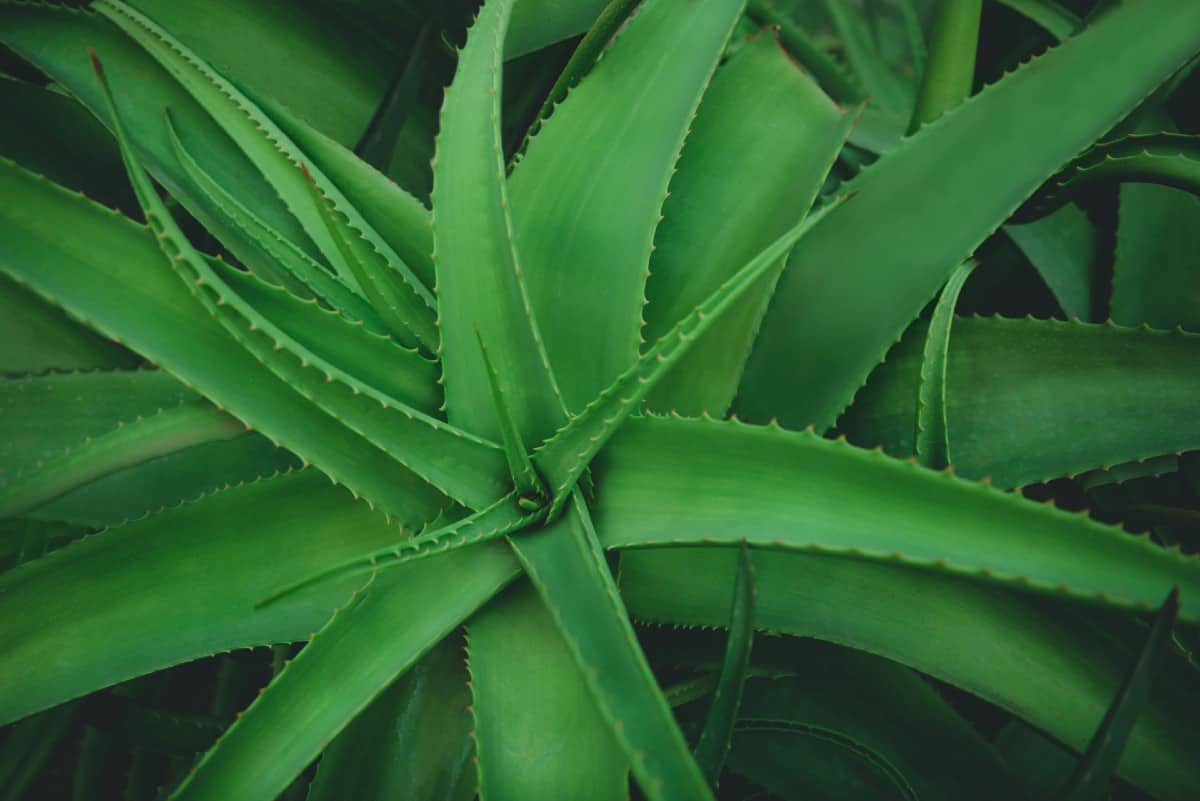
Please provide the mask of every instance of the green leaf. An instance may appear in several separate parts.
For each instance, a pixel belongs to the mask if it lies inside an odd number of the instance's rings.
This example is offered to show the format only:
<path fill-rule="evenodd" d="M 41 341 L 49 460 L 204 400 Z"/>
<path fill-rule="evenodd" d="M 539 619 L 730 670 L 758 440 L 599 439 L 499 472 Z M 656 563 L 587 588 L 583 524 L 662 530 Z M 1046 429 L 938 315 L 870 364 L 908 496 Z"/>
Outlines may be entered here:
<path fill-rule="evenodd" d="M 300 466 L 300 459 L 259 435 L 252 434 L 230 440 L 218 441 L 186 449 L 104 477 L 78 489 L 30 513 L 30 517 L 41 520 L 64 521 L 95 528 L 116 526 L 199 498 L 217 491 L 281 474 Z"/>
<path fill-rule="evenodd" d="M 775 27 L 782 44 L 790 55 L 811 73 L 813 77 L 830 97 L 840 103 L 855 105 L 863 103 L 866 98 L 865 92 L 854 77 L 848 74 L 841 65 L 825 53 L 806 31 L 788 14 L 777 7 L 775 0 L 749 0 L 746 16 L 762 25 Z"/>
<path fill-rule="evenodd" d="M 494 365 L 488 354 L 481 335 L 476 328 L 479 345 L 489 380 L 494 409 L 502 435 L 502 441 L 514 487 L 518 493 L 518 499 L 520 504 L 532 504 L 535 509 L 540 506 L 540 501 L 545 495 L 545 490 L 533 466 L 519 429 L 515 423 Z"/>
<path fill-rule="evenodd" d="M 810 555 L 760 552 L 755 555 L 758 595 L 757 629 L 821 639 L 884 656 L 967 690 L 1030 722 L 1076 749 L 1084 749 L 1128 665 L 1129 655 L 1104 633 L 1082 623 L 1070 611 L 958 578 L 925 573 L 893 565 Z M 643 621 L 719 627 L 727 622 L 727 588 L 737 572 L 734 549 L 691 548 L 625 552 L 622 556 L 621 587 L 631 612 Z M 1200 778 L 1187 720 L 1197 712 L 1190 666 L 1161 678 L 1152 703 L 1135 726 L 1119 774 L 1165 801 L 1189 801 Z"/>
<path fill-rule="evenodd" d="M 551 507 L 551 517 L 560 508 L 592 459 L 648 394 L 690 348 L 767 275 L 781 257 L 831 210 L 853 196 L 847 195 L 838 202 L 801 221 L 753 257 L 736 273 L 726 280 L 701 303 L 658 339 L 653 346 L 564 426 L 534 452 L 533 461 L 550 485 L 554 501 Z"/>
<path fill-rule="evenodd" d="M 123 180 L 124 172 L 115 143 L 102 124 L 81 104 L 65 94 L 2 75 L 0 79 L 0 103 L 23 124 L 4 126 L 0 131 L 0 154 L 58 183 L 71 187 L 107 205 L 132 212 L 138 207 Z"/>
<path fill-rule="evenodd" d="M 680 732 L 669 707 L 648 666 L 593 531 L 584 502 L 576 490 L 570 509 L 556 522 L 543 529 L 510 536 L 509 541 L 571 650 L 586 684 L 631 765 L 639 786 L 650 801 L 677 799 L 709 799 L 713 797 Z"/>
<path fill-rule="evenodd" d="M 121 424 L 196 400 L 196 394 L 164 372 L 155 370 L 96 370 L 38 376 L 13 377 L 0 380 L 0 476 L 8 478 L 20 472 L 35 469 L 37 465 L 83 443 L 85 439 L 114 431 Z"/>
<path fill-rule="evenodd" d="M 1112 319 L 1119 324 L 1131 326 L 1145 324 L 1161 329 L 1182 325 L 1191 331 L 1200 331 L 1200 291 L 1196 282 L 1195 256 L 1200 245 L 1200 199 L 1170 187 L 1131 185 L 1121 187 L 1119 197 L 1116 252 L 1114 261 L 1111 306 Z"/>
<path fill-rule="evenodd" d="M 1096 260 L 1095 231 L 1086 213 L 1074 205 L 1065 205 L 1057 211 L 1037 221 L 1020 225 L 1006 225 L 1003 230 L 1036 268 L 1067 316 L 1086 321 L 1094 321 L 1093 306 L 1093 267 Z"/>
<path fill-rule="evenodd" d="M 371 388 L 354 382 L 343 370 L 309 352 L 230 289 L 187 240 L 152 187 L 126 137 L 112 95 L 105 91 L 126 166 L 149 225 L 165 257 L 191 294 L 250 354 L 309 400 L 456 500 L 478 507 L 503 494 L 503 486 L 497 482 L 493 446 L 453 428 Z M 94 60 L 99 80 L 105 82 L 99 60 Z"/>
<path fill-rule="evenodd" d="M 1171 640 L 1171 631 L 1180 609 L 1178 588 L 1173 588 L 1157 614 L 1153 626 L 1136 660 L 1130 667 L 1100 726 L 1089 743 L 1083 759 L 1063 790 L 1061 797 L 1066 801 L 1099 801 L 1107 796 L 1113 775 L 1139 715 L 1149 699 L 1157 665 L 1161 663 Z"/>
<path fill-rule="evenodd" d="M 548 119 L 513 172 L 509 184 L 515 239 L 534 312 L 568 410 L 579 410 L 637 359 L 648 261 L 670 175 L 697 107 L 741 9 L 741 0 L 728 0 L 699 4 L 684 0 L 657 0 L 640 8 L 592 71 Z M 586 143 L 587 158 L 580 158 L 581 143 Z"/>
<path fill-rule="evenodd" d="M 206 259 L 209 265 L 219 277 L 258 313 L 274 324 L 302 348 L 328 364 L 336 365 L 358 385 L 370 387 L 387 396 L 428 415 L 436 415 L 441 405 L 441 394 L 437 385 L 437 364 L 416 351 L 403 346 L 390 337 L 373 333 L 363 325 L 311 302 L 307 302 L 218 260 Z"/>
<path fill-rule="evenodd" d="M 186 404 L 120 425 L 117 430 L 86 441 L 81 445 L 45 462 L 36 469 L 20 474 L 0 484 L 0 517 L 16 517 L 24 515 L 84 485 L 110 474 L 142 464 L 151 460 L 206 443 L 244 436 L 248 430 L 238 420 L 206 404 Z"/>
<path fill-rule="evenodd" d="M 109 80 L 117 95 L 123 97 L 123 117 L 138 152 L 159 179 L 205 227 L 227 244 L 240 243 L 241 233 L 226 223 L 192 184 L 176 158 L 163 119 L 163 110 L 169 108 L 188 146 L 211 176 L 270 226 L 314 256 L 320 253 L 267 181 L 215 121 L 172 76 L 133 39 L 102 16 L 74 8 L 7 1 L 0 2 L 0 39 L 73 95 L 112 130 L 104 100 L 82 41 L 104 55 Z"/>
<path fill-rule="evenodd" d="M 402 465 L 319 409 L 267 370 L 199 306 L 182 281 L 167 268 L 152 233 L 0 159 L 0 255 L 5 271 L 105 334 L 121 340 L 274 441 L 281 442 L 303 459 L 318 463 L 325 472 L 411 525 L 420 525 L 446 503 L 444 498 Z M 60 236 L 61 228 L 73 231 L 71 237 Z"/>
<path fill-rule="evenodd" d="M 353 281 L 370 303 L 376 314 L 400 341 L 432 351 L 436 338 L 433 325 L 427 318 L 426 309 L 419 306 L 404 286 L 390 272 L 388 265 L 375 246 L 355 229 L 350 217 L 339 213 L 332 198 L 321 189 L 313 173 L 306 164 L 300 163 L 301 172 L 307 183 L 310 198 L 317 209 L 329 235 L 334 242 L 348 271 L 346 278 Z"/>
<path fill-rule="evenodd" d="M 389 70 L 399 56 L 394 43 L 375 35 L 363 24 L 331 8 L 329 3 L 297 5 L 287 0 L 258 0 L 248 3 L 243 0 L 130 0 L 130 5 L 152 19 L 211 64 L 219 64 L 225 76 L 294 109 L 317 128 L 345 145 L 353 144 L 363 132 L 387 88 Z"/>
<path fill-rule="evenodd" d="M 342 583 L 261 610 L 254 605 L 267 594 L 331 564 L 405 537 L 405 530 L 352 499 L 345 489 L 334 487 L 316 471 L 308 470 L 235 488 L 90 537 L 0 576 L 0 634 L 7 646 L 0 653 L 0 672 L 7 678 L 0 690 L 0 722 L 9 722 L 117 682 L 220 651 L 304 639 L 326 619 L 330 610 L 357 585 Z M 419 494 L 412 496 L 411 514 L 437 515 Z"/>
<path fill-rule="evenodd" d="M 724 660 L 716 688 L 704 725 L 694 750 L 695 757 L 710 785 L 716 788 L 729 750 L 743 695 L 753 642 L 755 597 L 754 570 L 749 548 L 743 539 L 739 554 L 739 563 L 729 623 L 729 633 Z"/>
<path fill-rule="evenodd" d="M 1064 322 L 994 318 L 960 318 L 955 321 L 946 370 L 948 423 L 956 471 L 971 478 L 990 477 L 997 486 L 1009 488 L 1131 461 L 1200 448 L 1200 433 L 1194 425 L 1194 399 L 1200 387 L 1190 366 L 1200 360 L 1200 340 L 1193 335 Z M 891 456 L 906 457 L 914 454 L 913 432 L 917 420 L 916 399 L 925 323 L 916 323 L 877 370 L 838 425 L 855 443 L 867 447 L 882 446 Z"/>
<path fill-rule="evenodd" d="M 546 606 L 526 581 L 511 588 L 473 617 L 468 628 L 468 647 L 477 758 L 477 780 L 481 799 L 556 798 L 602 801 L 624 797 L 629 785 L 627 760 L 583 680 L 578 665 Z"/>
<path fill-rule="evenodd" d="M 575 47 L 570 58 L 549 90 L 530 130 L 529 135 L 534 135 L 541 122 L 549 116 L 554 109 L 593 67 L 629 17 L 642 0 L 608 0 L 581 40 Z"/>
<path fill-rule="evenodd" d="M 251 270 L 303 297 L 315 297 L 365 323 L 378 333 L 385 333 L 386 329 L 373 308 L 359 295 L 293 243 L 271 228 L 214 180 L 199 164 L 183 144 L 176 130 L 172 115 L 167 113 L 167 127 L 177 157 L 191 179 L 218 211 L 226 216 L 230 223 L 246 234 L 244 242 L 254 244 L 251 248 L 238 248 L 236 252 Z"/>
<path fill-rule="evenodd" d="M 67 371 L 71 370 L 134 367 L 138 361 L 136 355 L 89 330 L 4 275 L 0 273 L 0 374 L 24 374 L 54 370 Z"/>
<path fill-rule="evenodd" d="M 118 0 L 101 0 L 95 7 L 135 38 L 197 99 L 260 170 L 342 278 L 354 288 L 358 285 L 344 254 L 341 240 L 349 240 L 359 260 L 368 266 L 377 289 L 402 307 L 404 322 L 418 341 L 430 347 L 434 345 L 432 297 L 392 250 L 364 220 L 323 173 L 310 165 L 310 170 L 319 189 L 338 213 L 336 231 L 331 231 L 322 220 L 320 207 L 311 201 L 305 178 L 296 167 L 304 163 L 304 155 L 265 113 L 230 82 L 155 23 Z"/>
<path fill-rule="evenodd" d="M 876 43 L 870 41 L 872 31 L 867 23 L 867 15 L 838 0 L 822 0 L 822 4 L 832 23 L 849 66 L 858 79 L 873 104 L 886 111 L 909 117 L 913 102 L 912 88 L 893 72 Z"/>
<path fill-rule="evenodd" d="M 973 261 L 967 261 L 957 268 L 941 291 L 926 334 L 920 373 L 915 441 L 917 457 L 922 465 L 940 470 L 952 465 L 947 417 L 946 389 L 947 361 L 951 330 L 954 320 L 954 311 L 960 291 L 976 265 Z"/>
<path fill-rule="evenodd" d="M 522 0 L 517 6 L 513 18 L 512 31 L 505 43 L 504 58 L 511 59 L 529 53 L 588 30 L 604 8 L 608 0 Z"/>
<path fill-rule="evenodd" d="M 929 59 L 923 74 L 910 125 L 910 133 L 927 123 L 931 122 L 966 99 L 973 89 L 977 46 L 979 37 L 983 0 L 943 0 L 937 3 L 932 23 Z"/>
<path fill-rule="evenodd" d="M 656 249 L 651 259 L 643 337 L 653 342 L 759 251 L 805 216 L 854 118 L 829 100 L 781 48 L 769 30 L 746 44 L 718 69 L 699 109 L 664 206 L 664 218 L 655 235 Z M 773 277 L 745 297 L 691 350 L 649 396 L 649 407 L 693 416 L 705 411 L 721 417 L 728 408 L 774 282 Z M 755 188 L 734 204 L 729 203 L 729 187 L 736 184 Z"/>
<path fill-rule="evenodd" d="M 694 544 L 734 545 L 743 537 L 754 547 L 820 552 L 830 557 L 875 560 L 1006 585 L 1021 590 L 1077 598 L 1116 607 L 1151 609 L 1169 586 L 1181 586 L 1183 619 L 1200 619 L 1200 560 L 1075 514 L 904 462 L 804 433 L 693 419 L 647 418 L 628 421 L 597 462 L 597 478 L 601 488 L 593 513 L 606 547 L 645 547 Z"/>
<path fill-rule="evenodd" d="M 790 800 L 815 796 L 828 801 L 852 801 L 869 797 L 873 801 L 919 801 L 906 779 L 884 755 L 838 731 L 781 722 L 773 722 L 739 729 L 735 737 L 735 750 L 731 756 L 731 768 L 770 792 L 771 796 Z"/>
<path fill-rule="evenodd" d="M 427 799 L 431 801 L 471 801 L 476 787 L 469 713 L 470 696 L 461 635 L 452 635 L 445 638 L 361 712 L 323 752 L 306 801 L 340 801 L 349 797 L 361 801 L 390 801 L 397 798 Z"/>
<path fill-rule="evenodd" d="M 860 196 L 824 220 L 792 255 L 767 313 L 738 395 L 738 412 L 756 421 L 778 416 L 787 425 L 829 427 L 889 348 L 947 277 L 1048 176 L 1099 137 L 1200 48 L 1200 6 L 1187 0 L 1165 0 L 1156 4 L 1124 4 L 1076 36 L 1014 72 L 904 142 L 847 186 Z M 1156 48 L 1134 47 L 1134 43 L 1155 40 Z"/>
<path fill-rule="evenodd" d="M 248 92 L 255 101 L 289 137 L 293 139 L 314 164 L 336 184 L 350 203 L 404 261 L 425 286 L 433 286 L 435 278 L 432 256 L 433 240 L 428 209 L 414 196 L 359 158 L 350 150 L 312 127 L 287 109 L 267 97 L 258 96 Z"/>
<path fill-rule="evenodd" d="M 879 755 L 899 775 L 915 797 L 929 801 L 949 801 L 966 798 L 991 799 L 1020 799 L 1023 794 L 988 742 L 927 681 L 909 669 L 876 656 L 815 641 L 797 641 L 786 650 L 788 661 L 778 663 L 785 671 L 781 677 L 748 679 L 737 726 L 739 731 L 768 730 L 781 723 L 786 731 L 836 732 Z M 730 757 L 730 770 L 745 766 L 750 749 L 736 746 Z M 810 765 L 816 775 L 821 765 Z"/>
<path fill-rule="evenodd" d="M 169 797 L 174 801 L 239 798 L 249 801 L 274 799 L 370 701 L 517 575 L 515 562 L 504 545 L 496 543 L 444 556 L 376 579 L 338 611 L 226 732 Z M 434 606 L 428 601 L 435 596 L 443 600 Z M 324 691 L 336 684 L 336 694 Z"/>
<path fill-rule="evenodd" d="M 1019 220 L 1036 219 L 1057 209 L 1075 197 L 1105 183 L 1129 182 L 1150 183 L 1173 187 L 1195 194 L 1200 193 L 1200 137 L 1168 132 L 1155 133 L 1135 133 L 1120 139 L 1098 144 L 1081 155 L 1049 180 L 1022 206 L 1017 215 Z"/>
<path fill-rule="evenodd" d="M 475 328 L 488 348 L 517 431 L 528 442 L 540 442 L 567 419 L 545 352 L 513 241 L 500 135 L 502 55 L 501 50 L 512 4 L 509 0 L 494 0 L 483 8 L 459 57 L 457 73 L 443 104 L 437 157 L 434 169 L 434 216 L 441 357 L 448 419 L 465 428 L 496 440 L 504 429 L 493 410 L 478 401 L 492 387 Z"/>
<path fill-rule="evenodd" d="M 332 566 L 285 587 L 260 601 L 260 606 L 275 604 L 296 594 L 349 577 L 371 574 L 447 552 L 490 541 L 524 529 L 543 520 L 546 514 L 539 510 L 531 512 L 521 506 L 514 492 L 476 513 L 444 525 L 432 524 L 415 536 Z"/>

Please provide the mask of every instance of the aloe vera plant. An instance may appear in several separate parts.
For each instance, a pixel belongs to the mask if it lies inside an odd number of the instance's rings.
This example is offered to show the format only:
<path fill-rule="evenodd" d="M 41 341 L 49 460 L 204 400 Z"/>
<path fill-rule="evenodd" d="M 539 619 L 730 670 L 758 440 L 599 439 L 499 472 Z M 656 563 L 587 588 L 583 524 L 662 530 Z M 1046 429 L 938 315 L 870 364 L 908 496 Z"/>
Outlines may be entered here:
<path fill-rule="evenodd" d="M 1200 452 L 1197 226 L 1196 120 L 1179 111 L 1199 99 L 1200 6 L 1193 2 L 829 2 L 484 0 L 480 3 L 94 0 L 85 7 L 0 0 L 0 91 L 7 109 L 0 150 L 0 798 L 332 799 L 1095 798 L 1197 797 Z"/>

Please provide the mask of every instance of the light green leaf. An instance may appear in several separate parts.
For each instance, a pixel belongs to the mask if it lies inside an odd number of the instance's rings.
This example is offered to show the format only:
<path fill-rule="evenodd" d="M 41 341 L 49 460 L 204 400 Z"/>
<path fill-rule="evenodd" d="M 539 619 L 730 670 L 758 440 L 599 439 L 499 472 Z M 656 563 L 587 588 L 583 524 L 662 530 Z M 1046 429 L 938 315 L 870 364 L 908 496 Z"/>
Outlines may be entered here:
<path fill-rule="evenodd" d="M 954 320 L 954 310 L 960 292 L 976 263 L 968 260 L 952 274 L 943 288 L 933 312 L 925 339 L 920 373 L 915 440 L 917 457 L 922 465 L 940 470 L 952 465 L 947 417 L 946 388 L 946 370 L 951 330 Z"/>
<path fill-rule="evenodd" d="M 371 583 L 337 612 L 206 754 L 169 797 L 174 801 L 239 798 L 245 801 L 269 801 L 275 798 L 361 710 L 393 681 L 517 575 L 515 561 L 502 544 L 466 550 L 392 573 Z M 442 602 L 431 607 L 427 599 L 441 596 Z M 336 683 L 338 693 L 321 692 Z"/>
<path fill-rule="evenodd" d="M 675 799 L 713 799 L 711 793 L 643 656 L 628 616 L 591 527 L 586 506 L 576 490 L 571 506 L 557 522 L 541 530 L 512 535 L 509 539 L 526 572 L 553 617 L 613 735 L 621 747 L 644 794 L 651 801 L 669 801 Z"/>
<path fill-rule="evenodd" d="M 854 118 L 830 101 L 782 49 L 770 30 L 750 41 L 718 69 L 698 111 L 663 209 L 665 216 L 656 233 L 648 283 L 643 337 L 653 343 L 755 254 L 805 216 Z M 775 277 L 746 295 L 680 362 L 649 396 L 649 407 L 690 416 L 706 411 L 719 417 L 728 410 Z M 733 186 L 755 188 L 731 203 Z"/>
<path fill-rule="evenodd" d="M 741 0 L 723 0 L 701 4 L 683 0 L 657 0 L 641 7 L 592 71 L 546 121 L 512 174 L 509 186 L 515 237 L 532 305 L 568 410 L 581 408 L 637 359 L 646 276 L 655 231 L 671 174 L 693 116 L 741 9 Z M 588 142 L 589 158 L 579 158 L 580 142 Z"/>
<path fill-rule="evenodd" d="M 494 0 L 483 8 L 459 57 L 457 73 L 443 104 L 437 158 L 434 168 L 434 216 L 441 357 L 448 418 L 460 426 L 493 439 L 500 439 L 502 424 L 488 404 L 479 402 L 492 387 L 478 337 L 486 343 L 516 427 L 523 440 L 538 443 L 567 420 L 530 303 L 512 233 L 500 135 L 502 55 L 501 50 L 512 4 L 509 0 Z"/>
<path fill-rule="evenodd" d="M 1200 619 L 1200 560 L 1087 518 L 912 464 L 807 434 L 695 419 L 645 418 L 629 421 L 603 453 L 596 470 L 603 491 L 596 496 L 595 519 L 606 547 L 647 547 L 677 544 L 735 544 L 743 537 L 756 547 L 820 552 L 831 557 L 874 560 L 1007 585 L 1020 590 L 1071 597 L 1116 607 L 1151 609 L 1173 584 L 1181 588 L 1182 619 Z"/>
<path fill-rule="evenodd" d="M 417 526 L 446 504 L 444 498 L 406 468 L 303 398 L 297 391 L 265 369 L 198 305 L 182 281 L 165 267 L 153 233 L 5 162 L 0 165 L 0 259 L 5 271 L 108 336 L 119 339 L 199 391 L 238 418 L 350 486 L 357 493 Z M 72 231 L 71 238 L 59 235 L 63 226 Z"/>

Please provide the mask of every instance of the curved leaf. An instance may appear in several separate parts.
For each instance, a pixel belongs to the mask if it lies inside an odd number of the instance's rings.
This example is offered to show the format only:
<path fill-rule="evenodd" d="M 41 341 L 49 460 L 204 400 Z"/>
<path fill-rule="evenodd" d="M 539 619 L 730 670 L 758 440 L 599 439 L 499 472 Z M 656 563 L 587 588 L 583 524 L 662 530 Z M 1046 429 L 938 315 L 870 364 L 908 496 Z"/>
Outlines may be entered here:
<path fill-rule="evenodd" d="M 579 410 L 637 358 L 647 269 L 654 236 L 672 170 L 697 107 L 743 4 L 740 0 L 696 4 L 687 0 L 658 0 L 641 7 L 588 76 L 551 115 L 514 170 L 509 185 L 515 236 L 532 306 L 568 410 Z M 578 158 L 579 142 L 593 143 L 591 158 Z"/>
<path fill-rule="evenodd" d="M 810 555 L 758 552 L 755 559 L 759 590 L 758 629 L 817 638 L 884 656 L 965 689 L 1036 725 L 1062 742 L 1082 751 L 1094 731 L 1131 657 L 1111 639 L 1064 610 L 963 579 L 925 573 L 898 566 Z M 622 556 L 622 591 L 632 613 L 642 620 L 692 625 L 722 626 L 727 618 L 727 592 L 736 570 L 736 554 L 732 549 L 692 548 L 625 552 Z M 1195 734 L 1187 721 L 1200 707 L 1193 691 L 1182 680 L 1193 681 L 1185 672 L 1156 683 L 1156 694 L 1136 725 L 1118 773 L 1165 801 L 1189 801 L 1200 779 L 1200 771 L 1194 758 Z"/>
<path fill-rule="evenodd" d="M 845 187 L 860 192 L 853 202 L 827 217 L 792 255 L 780 281 L 747 366 L 736 408 L 750 419 L 765 420 L 777 415 L 787 426 L 830 426 L 890 347 L 950 273 L 1055 170 L 1106 131 L 1200 48 L 1200 6 L 1188 0 L 1162 0 L 1154 3 L 1123 4 L 1078 35 L 1012 73 L 902 143 Z M 1144 41 L 1158 42 L 1154 49 L 1134 45 Z"/>
<path fill-rule="evenodd" d="M 596 473 L 601 488 L 595 507 L 596 523 L 606 547 L 639 547 L 709 543 L 734 545 L 743 537 L 756 547 L 817 551 L 830 557 L 877 560 L 1010 585 L 1020 589 L 1079 598 L 1115 606 L 1152 609 L 1170 586 L 1180 585 L 1183 619 L 1200 619 L 1200 560 L 1086 518 L 942 473 L 804 433 L 703 420 L 646 418 L 629 421 L 603 454 Z"/>

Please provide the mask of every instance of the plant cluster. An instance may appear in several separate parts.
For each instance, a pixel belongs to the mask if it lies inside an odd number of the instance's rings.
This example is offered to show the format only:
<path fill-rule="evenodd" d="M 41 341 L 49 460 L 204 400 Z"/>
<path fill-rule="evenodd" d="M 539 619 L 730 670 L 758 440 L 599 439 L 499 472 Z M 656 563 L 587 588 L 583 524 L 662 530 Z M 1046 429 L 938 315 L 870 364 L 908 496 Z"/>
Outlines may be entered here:
<path fill-rule="evenodd" d="M 1200 4 L 1193 0 L 822 0 L 484 0 L 480 3 L 356 0 L 107 0 L 0 3 L 0 640 L 0 797 L 195 801 L 749 799 L 1194 799 L 1200 796 L 1200 457 L 1200 201 Z"/>

